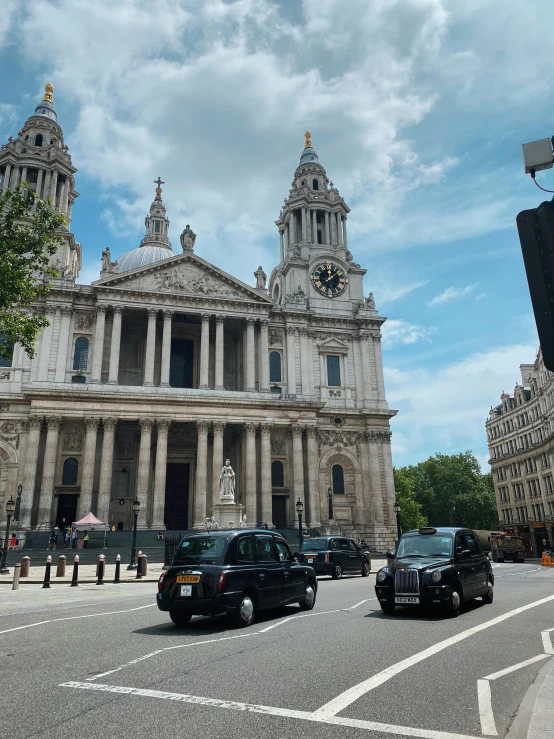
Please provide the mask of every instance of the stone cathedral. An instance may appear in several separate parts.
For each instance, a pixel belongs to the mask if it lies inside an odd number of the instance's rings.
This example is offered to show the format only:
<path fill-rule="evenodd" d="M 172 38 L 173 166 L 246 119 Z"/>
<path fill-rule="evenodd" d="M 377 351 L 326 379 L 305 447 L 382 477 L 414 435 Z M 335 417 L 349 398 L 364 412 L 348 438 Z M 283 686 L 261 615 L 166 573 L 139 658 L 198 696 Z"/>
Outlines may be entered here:
<path fill-rule="evenodd" d="M 385 319 L 378 314 L 372 295 L 364 298 L 362 280 L 365 273 L 349 250 L 347 236 L 348 206 L 327 176 L 308 134 L 291 186 L 276 223 L 280 242 L 279 262 L 268 278 L 261 266 L 254 272 L 255 284 L 248 285 L 201 257 L 200 242 L 188 224 L 181 233 L 179 249 L 170 244 L 160 177 L 145 225 L 145 234 L 137 248 L 118 257 L 104 250 L 99 278 L 88 285 L 78 283 L 82 247 L 71 231 L 72 208 L 77 196 L 74 167 L 54 107 L 52 85 L 16 137 L 0 149 L 1 187 L 13 188 L 22 181 L 68 217 L 62 245 L 51 261 L 60 272 L 49 294 L 36 306 L 51 322 L 38 336 L 33 360 L 16 344 L 12 363 L 2 360 L 0 368 L 0 511 L 21 484 L 20 528 L 49 527 L 74 521 L 91 512 L 118 530 L 132 526 L 132 500 L 141 500 L 138 527 L 177 530 L 203 528 L 219 498 L 219 474 L 227 457 L 235 471 L 237 502 L 243 506 L 247 525 L 295 526 L 295 501 L 302 499 L 306 524 L 315 529 L 363 537 L 379 550 L 391 545 L 394 538 L 394 493 L 389 420 L 396 412 L 389 410 L 385 396 L 381 352 L 381 326 Z"/>

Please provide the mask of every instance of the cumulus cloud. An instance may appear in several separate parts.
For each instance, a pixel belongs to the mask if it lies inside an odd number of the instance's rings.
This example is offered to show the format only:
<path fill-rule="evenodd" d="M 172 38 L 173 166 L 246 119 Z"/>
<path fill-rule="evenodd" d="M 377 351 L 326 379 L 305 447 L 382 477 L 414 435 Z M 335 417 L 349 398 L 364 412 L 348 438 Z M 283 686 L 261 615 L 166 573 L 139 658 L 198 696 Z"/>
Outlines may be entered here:
<path fill-rule="evenodd" d="M 426 341 L 430 342 L 433 335 L 437 333 L 437 328 L 432 326 L 426 327 L 410 323 L 402 319 L 388 319 L 382 327 L 383 342 L 389 346 L 401 344 L 413 344 L 422 341 Z"/>
<path fill-rule="evenodd" d="M 430 307 L 442 304 L 465 297 L 473 292 L 479 283 L 475 283 L 461 288 L 450 286 L 441 293 L 433 297 L 427 304 Z"/>
<path fill-rule="evenodd" d="M 428 280 L 412 282 L 402 285 L 398 284 L 392 277 L 387 281 L 376 281 L 375 276 L 371 275 L 371 283 L 379 307 L 401 299 L 416 290 L 428 284 Z"/>

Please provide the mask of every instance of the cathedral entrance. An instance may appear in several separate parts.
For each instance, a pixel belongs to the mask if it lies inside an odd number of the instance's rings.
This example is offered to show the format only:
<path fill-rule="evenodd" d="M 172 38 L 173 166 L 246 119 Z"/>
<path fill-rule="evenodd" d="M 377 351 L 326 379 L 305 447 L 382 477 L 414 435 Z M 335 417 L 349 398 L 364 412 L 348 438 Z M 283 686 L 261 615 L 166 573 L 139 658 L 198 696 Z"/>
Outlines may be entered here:
<path fill-rule="evenodd" d="M 287 528 L 287 497 L 282 495 L 272 495 L 272 522 L 276 528 Z"/>
<path fill-rule="evenodd" d="M 167 529 L 171 530 L 188 529 L 188 521 L 189 486 L 190 472 L 190 463 L 168 463 L 166 477 L 165 509 L 164 522 Z"/>
<path fill-rule="evenodd" d="M 79 496 L 76 494 L 58 494 L 58 501 L 55 525 L 62 529 L 72 524 L 76 520 L 78 500 Z"/>
<path fill-rule="evenodd" d="M 193 341 L 175 338 L 171 340 L 170 379 L 170 387 L 193 388 L 194 346 Z"/>

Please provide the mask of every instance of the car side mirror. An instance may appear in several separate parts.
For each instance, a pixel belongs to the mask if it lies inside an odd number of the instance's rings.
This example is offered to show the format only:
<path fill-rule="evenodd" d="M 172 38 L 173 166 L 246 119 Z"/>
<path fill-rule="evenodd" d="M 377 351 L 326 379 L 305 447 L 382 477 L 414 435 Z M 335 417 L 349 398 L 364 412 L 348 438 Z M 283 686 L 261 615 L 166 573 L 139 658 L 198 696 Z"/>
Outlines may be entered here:
<path fill-rule="evenodd" d="M 299 560 L 299 553 L 293 553 L 292 556 L 293 560 L 296 562 L 300 561 Z"/>
<path fill-rule="evenodd" d="M 471 557 L 471 551 L 469 550 L 461 550 L 457 555 L 459 559 L 464 560 L 462 559 L 467 559 Z"/>
<path fill-rule="evenodd" d="M 387 551 L 385 554 L 386 558 L 389 559 L 394 559 L 394 553 Z"/>

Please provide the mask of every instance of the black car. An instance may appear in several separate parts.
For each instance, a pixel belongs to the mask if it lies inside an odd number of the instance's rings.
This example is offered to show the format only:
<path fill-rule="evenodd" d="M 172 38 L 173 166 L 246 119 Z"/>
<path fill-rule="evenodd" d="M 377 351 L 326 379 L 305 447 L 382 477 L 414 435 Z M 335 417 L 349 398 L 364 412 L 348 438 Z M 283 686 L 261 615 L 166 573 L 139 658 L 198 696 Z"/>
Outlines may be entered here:
<path fill-rule="evenodd" d="M 487 604 L 493 603 L 494 578 L 489 558 L 484 552 L 477 534 L 470 529 L 446 527 L 427 527 L 405 533 L 401 538 L 395 554 L 386 553 L 390 564 L 377 572 L 375 590 L 383 612 L 391 615 L 397 605 L 436 605 L 445 607 L 451 615 L 457 615 L 462 602 L 479 597 Z"/>
<path fill-rule="evenodd" d="M 257 611 L 297 602 L 303 610 L 312 610 L 315 604 L 317 589 L 316 575 L 311 567 L 298 564 L 293 557 L 285 539 L 278 534 L 265 530 L 247 530 L 242 529 L 198 533 L 187 536 L 181 541 L 169 569 L 160 576 L 158 583 L 157 605 L 160 610 L 169 612 L 170 619 L 178 626 L 186 625 L 193 615 L 215 615 L 228 613 L 238 627 L 249 626 L 254 620 Z"/>
<path fill-rule="evenodd" d="M 371 560 L 369 552 L 362 549 L 351 539 L 339 536 L 331 536 L 327 537 L 315 537 L 303 541 L 299 558 L 299 562 L 310 565 L 318 575 L 329 575 L 336 579 L 342 578 L 343 574 L 369 576 L 371 569 Z"/>

